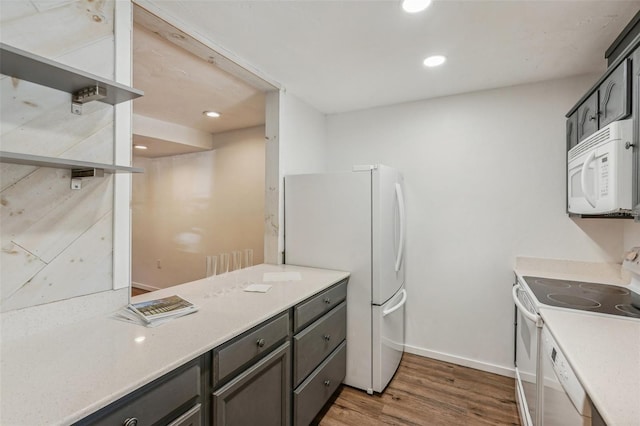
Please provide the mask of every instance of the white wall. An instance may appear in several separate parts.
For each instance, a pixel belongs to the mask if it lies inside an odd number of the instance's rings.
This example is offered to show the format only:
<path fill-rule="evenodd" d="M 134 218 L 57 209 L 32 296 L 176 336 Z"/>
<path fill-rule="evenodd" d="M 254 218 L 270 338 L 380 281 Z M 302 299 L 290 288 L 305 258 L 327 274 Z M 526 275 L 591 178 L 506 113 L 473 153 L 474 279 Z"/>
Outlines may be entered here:
<path fill-rule="evenodd" d="M 70 190 L 70 176 L 67 170 L 3 164 L 0 168 L 2 187 L 0 211 L 2 253 L 0 260 L 2 288 L 1 297 L 3 313 L 19 310 L 26 317 L 29 311 L 24 308 L 40 305 L 46 306 L 94 293 L 105 292 L 128 285 L 128 260 L 115 259 L 113 246 L 120 247 L 122 240 L 114 226 L 114 220 L 125 230 L 128 247 L 128 222 L 118 219 L 123 216 L 128 217 L 128 187 L 123 189 L 113 176 L 83 180 L 83 189 L 76 191 Z M 71 115 L 69 94 L 2 75 L 0 80 L 2 97 L 1 122 L 2 149 L 7 151 L 98 162 L 126 164 L 130 148 L 125 135 L 130 135 L 130 117 L 126 114 L 117 114 L 127 110 L 97 102 L 86 104 L 82 115 Z M 54 2 L 45 6 L 37 2 L 2 2 L 2 42 L 107 78 L 115 78 L 127 85 L 130 78 L 130 33 L 121 29 L 130 27 L 130 4 L 122 2 L 105 1 L 84 4 L 82 8 L 75 2 Z M 127 290 L 122 290 L 115 299 L 110 293 L 103 298 L 122 306 L 128 299 Z M 126 203 L 118 203 L 114 209 L 114 187 L 120 187 L 117 194 L 126 198 Z M 93 316 L 103 308 L 114 310 L 113 303 L 99 305 L 94 303 Z M 46 324 L 59 323 L 62 319 L 44 314 Z M 14 325 L 20 326 L 20 315 L 12 315 Z M 76 314 L 75 310 L 64 315 L 70 320 Z M 3 337 L 8 332 L 3 314 Z M 116 51 L 123 56 L 116 60 Z M 46 307 L 37 310 L 46 313 Z"/>
<path fill-rule="evenodd" d="M 565 213 L 565 114 L 598 76 L 579 77 L 455 96 L 328 116 L 328 170 L 348 170 L 352 164 L 381 163 L 399 168 L 405 175 L 408 223 L 407 250 L 407 344 L 412 352 L 444 358 L 450 355 L 463 362 L 465 358 L 485 363 L 484 368 L 505 373 L 513 364 L 513 308 L 510 291 L 513 280 L 512 266 L 516 255 L 593 261 L 620 262 L 623 251 L 624 220 L 571 220 Z"/>
<path fill-rule="evenodd" d="M 205 277 L 206 256 L 251 248 L 254 252 L 254 264 L 263 262 L 263 230 L 265 159 L 264 127 L 260 126 L 214 135 L 213 140 L 216 148 L 211 151 L 151 159 L 135 158 L 134 165 L 145 168 L 145 174 L 133 176 L 133 201 L 132 280 L 134 284 L 149 289 L 160 288 L 200 279 Z"/>
<path fill-rule="evenodd" d="M 266 132 L 268 140 L 267 145 L 267 186 L 265 224 L 265 262 L 278 264 L 282 262 L 282 251 L 284 247 L 283 231 L 284 227 L 283 178 L 287 174 L 310 173 L 324 171 L 326 166 L 326 116 L 296 97 L 283 91 L 267 94 Z"/>
<path fill-rule="evenodd" d="M 640 223 L 630 221 L 626 221 L 624 225 L 624 240 L 623 245 L 626 251 L 630 248 L 640 246 Z"/>

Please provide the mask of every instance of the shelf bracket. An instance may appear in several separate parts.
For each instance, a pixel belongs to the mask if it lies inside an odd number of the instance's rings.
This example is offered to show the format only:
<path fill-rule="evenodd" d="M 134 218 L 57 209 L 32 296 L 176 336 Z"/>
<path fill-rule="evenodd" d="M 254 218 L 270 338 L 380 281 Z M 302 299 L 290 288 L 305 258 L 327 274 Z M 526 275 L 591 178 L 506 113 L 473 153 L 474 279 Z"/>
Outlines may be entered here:
<path fill-rule="evenodd" d="M 96 168 L 78 168 L 72 169 L 71 176 L 72 178 L 95 177 L 104 177 L 104 169 Z"/>
<path fill-rule="evenodd" d="M 82 104 L 89 102 L 99 100 L 106 98 L 107 94 L 107 89 L 96 84 L 97 85 L 86 87 L 77 91 L 73 92 L 72 97 L 72 102 L 71 113 L 78 115 L 82 115 Z"/>
<path fill-rule="evenodd" d="M 77 190 L 81 189 L 81 184 L 82 178 L 87 177 L 104 177 L 105 170 L 97 168 L 77 168 L 71 170 L 71 183 L 70 188 L 73 190 Z"/>

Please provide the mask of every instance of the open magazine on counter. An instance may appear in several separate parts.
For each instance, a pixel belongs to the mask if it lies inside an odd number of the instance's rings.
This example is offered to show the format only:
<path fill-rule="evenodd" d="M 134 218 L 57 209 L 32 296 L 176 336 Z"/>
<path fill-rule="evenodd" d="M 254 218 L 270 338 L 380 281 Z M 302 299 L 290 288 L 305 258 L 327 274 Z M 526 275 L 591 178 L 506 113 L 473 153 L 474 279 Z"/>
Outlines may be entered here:
<path fill-rule="evenodd" d="M 199 307 L 177 295 L 173 295 L 167 297 L 129 304 L 125 307 L 116 313 L 116 317 L 123 320 L 140 324 L 149 327 L 154 327 L 176 318 L 196 312 Z"/>

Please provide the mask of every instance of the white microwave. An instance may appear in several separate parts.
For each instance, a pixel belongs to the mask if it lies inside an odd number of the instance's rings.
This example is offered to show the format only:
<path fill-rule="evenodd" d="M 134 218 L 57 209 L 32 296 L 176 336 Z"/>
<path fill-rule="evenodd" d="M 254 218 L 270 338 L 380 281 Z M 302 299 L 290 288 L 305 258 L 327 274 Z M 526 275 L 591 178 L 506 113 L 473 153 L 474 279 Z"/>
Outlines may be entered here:
<path fill-rule="evenodd" d="M 594 215 L 630 213 L 632 208 L 632 162 L 633 158 L 632 139 L 632 119 L 627 119 L 613 122 L 595 133 L 571 149 L 568 153 L 567 193 L 569 213 Z"/>

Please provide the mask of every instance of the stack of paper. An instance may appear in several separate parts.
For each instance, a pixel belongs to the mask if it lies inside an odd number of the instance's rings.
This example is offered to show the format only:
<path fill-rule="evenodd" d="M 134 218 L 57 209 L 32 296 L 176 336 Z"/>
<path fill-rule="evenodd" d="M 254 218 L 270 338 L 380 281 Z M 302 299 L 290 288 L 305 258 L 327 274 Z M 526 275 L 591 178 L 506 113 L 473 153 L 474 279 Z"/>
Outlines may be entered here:
<path fill-rule="evenodd" d="M 168 297 L 130 304 L 117 313 L 120 318 L 129 321 L 144 325 L 148 327 L 154 327 L 178 317 L 193 313 L 199 310 L 197 306 L 177 295 L 173 295 Z"/>

